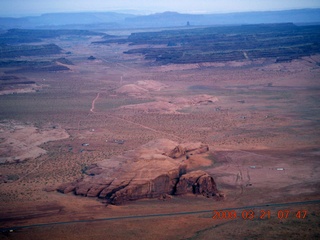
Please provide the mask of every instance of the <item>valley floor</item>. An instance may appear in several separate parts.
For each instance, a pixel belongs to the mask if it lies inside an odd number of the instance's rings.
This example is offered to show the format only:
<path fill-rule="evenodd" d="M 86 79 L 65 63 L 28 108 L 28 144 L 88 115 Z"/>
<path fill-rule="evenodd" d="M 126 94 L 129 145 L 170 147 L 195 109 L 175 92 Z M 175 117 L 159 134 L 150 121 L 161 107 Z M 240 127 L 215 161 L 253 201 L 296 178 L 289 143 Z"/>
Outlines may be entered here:
<path fill-rule="evenodd" d="M 88 39 L 72 43 L 57 38 L 54 43 L 73 54 L 59 54 L 74 62 L 69 71 L 35 72 L 14 73 L 19 78 L 26 78 L 37 83 L 37 89 L 24 93 L 0 95 L 0 145 L 1 157 L 0 174 L 0 239 L 144 239 L 290 239 L 319 239 L 320 195 L 320 178 L 319 169 L 320 141 L 319 110 L 320 76 L 319 55 L 278 63 L 266 59 L 210 64 L 171 64 L 158 66 L 138 55 L 121 54 L 133 47 L 126 44 L 93 45 Z M 55 192 L 55 188 L 61 184 L 81 178 L 86 166 L 136 148 L 152 140 L 164 138 L 179 142 L 201 142 L 209 145 L 209 152 L 201 163 L 195 158 L 191 168 L 204 170 L 212 175 L 219 190 L 225 194 L 225 199 L 219 201 L 201 196 L 175 196 L 165 199 L 145 199 L 118 206 L 110 205 L 106 206 L 97 199 Z M 238 219 L 213 219 L 213 210 L 236 208 Z M 256 215 L 251 221 L 242 216 L 243 210 L 253 210 Z M 26 141 L 33 146 L 33 155 L 25 155 L 31 149 L 21 147 Z M 270 218 L 260 218 L 261 210 L 270 211 Z M 306 217 L 297 218 L 298 211 L 307 211 Z M 302 202 L 304 204 L 275 205 L 274 204 Z M 195 212 L 191 214 L 171 215 L 165 214 Z M 137 220 L 120 216 L 137 216 Z M 286 216 L 279 215 L 288 210 L 290 214 Z M 92 55 L 97 59 L 87 60 Z M 40 225 L 55 222 L 60 224 Z M 156 215 L 146 218 L 138 216 Z M 48 135 L 55 133 L 51 140 Z"/>

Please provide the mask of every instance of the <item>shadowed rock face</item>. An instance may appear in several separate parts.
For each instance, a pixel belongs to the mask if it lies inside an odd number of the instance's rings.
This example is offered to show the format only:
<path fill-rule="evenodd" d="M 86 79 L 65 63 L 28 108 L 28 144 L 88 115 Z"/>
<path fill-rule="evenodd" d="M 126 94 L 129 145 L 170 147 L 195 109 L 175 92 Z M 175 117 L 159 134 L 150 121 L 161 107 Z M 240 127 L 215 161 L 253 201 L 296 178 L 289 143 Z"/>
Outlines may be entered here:
<path fill-rule="evenodd" d="M 208 151 L 208 146 L 197 143 L 179 145 L 175 142 L 165 139 L 162 139 L 150 142 L 135 150 L 129 151 L 123 155 L 99 162 L 88 167 L 86 171 L 87 176 L 70 183 L 63 184 L 56 189 L 63 193 L 73 192 L 77 195 L 92 197 L 97 197 L 106 199 L 108 203 L 115 204 L 120 204 L 126 201 L 144 198 L 154 198 L 169 194 L 169 195 L 190 193 L 211 196 L 215 196 L 218 192 L 216 185 L 212 177 L 203 171 L 193 171 L 187 174 L 186 153 L 198 154 Z"/>
<path fill-rule="evenodd" d="M 199 170 L 200 171 L 193 171 L 189 173 L 182 175 L 179 180 L 176 187 L 176 195 L 189 193 L 206 195 L 209 196 L 207 197 L 212 196 L 218 192 L 216 185 L 213 179 L 210 175 L 203 171 Z"/>

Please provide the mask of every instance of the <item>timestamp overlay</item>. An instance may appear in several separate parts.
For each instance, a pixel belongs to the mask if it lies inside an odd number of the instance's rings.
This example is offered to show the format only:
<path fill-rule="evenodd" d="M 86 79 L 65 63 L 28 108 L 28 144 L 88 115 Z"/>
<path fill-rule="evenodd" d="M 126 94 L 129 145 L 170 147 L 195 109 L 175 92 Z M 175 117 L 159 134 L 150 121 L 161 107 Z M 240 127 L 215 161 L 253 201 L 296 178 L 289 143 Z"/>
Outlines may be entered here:
<path fill-rule="evenodd" d="M 246 209 L 241 211 L 231 210 L 213 210 L 213 214 L 212 218 L 215 219 L 241 219 L 245 220 L 264 219 L 276 218 L 281 219 L 295 218 L 298 219 L 306 219 L 306 218 L 308 214 L 308 210 L 304 209 L 295 210 L 289 209 L 269 210 L 271 209 Z"/>
<path fill-rule="evenodd" d="M 309 210 L 311 206 L 307 207 L 306 205 L 311 204 L 315 204 L 320 205 L 320 200 L 315 201 L 301 202 L 289 203 L 269 204 L 258 206 L 250 206 L 233 208 L 217 209 L 212 210 L 212 219 L 217 220 L 243 220 L 247 221 L 254 220 L 262 220 L 273 219 L 284 220 L 288 219 L 295 220 L 306 220 L 310 214 L 314 214 Z"/>

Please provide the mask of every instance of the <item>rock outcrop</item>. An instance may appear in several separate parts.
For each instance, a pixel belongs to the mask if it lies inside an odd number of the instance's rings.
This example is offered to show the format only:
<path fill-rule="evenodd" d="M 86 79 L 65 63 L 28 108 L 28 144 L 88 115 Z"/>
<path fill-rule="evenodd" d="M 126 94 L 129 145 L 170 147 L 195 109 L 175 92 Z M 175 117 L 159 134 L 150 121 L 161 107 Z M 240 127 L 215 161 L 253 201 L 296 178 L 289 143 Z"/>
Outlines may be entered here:
<path fill-rule="evenodd" d="M 31 124 L 26 124 L 12 120 L 4 120 L 0 122 L 0 163 L 14 163 L 26 161 L 30 159 L 34 159 L 46 153 L 44 149 L 39 146 L 42 144 L 50 141 L 54 141 L 68 138 L 69 134 L 63 129 L 57 126 L 49 126 L 51 125 L 44 126 L 40 129 Z"/>
<path fill-rule="evenodd" d="M 199 170 L 200 171 L 193 171 L 189 173 L 185 174 L 181 176 L 178 183 L 177 182 L 176 190 L 175 194 L 179 195 L 180 194 L 192 193 L 195 194 L 200 194 L 208 196 L 214 196 L 218 191 L 215 183 L 213 179 L 210 175 L 203 171 Z"/>
<path fill-rule="evenodd" d="M 155 97 L 154 100 L 156 101 L 142 103 L 138 104 L 132 104 L 121 106 L 121 108 L 128 109 L 132 109 L 149 113 L 153 112 L 154 113 L 168 113 L 172 114 L 174 113 L 178 114 L 182 114 L 181 109 L 188 108 L 196 106 L 210 105 L 215 103 L 219 101 L 217 97 L 204 94 L 202 95 L 197 95 L 185 97 L 174 97 L 170 98 L 166 97 Z M 143 85 L 129 84 L 123 86 L 116 90 L 116 92 L 121 93 L 125 93 L 136 97 L 140 96 L 144 93 L 145 98 L 147 91 L 142 90 Z"/>
<path fill-rule="evenodd" d="M 208 145 L 204 144 L 203 144 L 200 142 L 196 143 L 194 143 L 180 144 L 173 149 L 168 153 L 166 155 L 172 158 L 178 158 L 186 155 L 187 156 L 195 154 L 199 154 L 207 152 L 209 149 Z"/>
<path fill-rule="evenodd" d="M 141 80 L 134 83 L 124 85 L 114 91 L 117 93 L 126 94 L 130 96 L 137 96 L 135 97 L 144 96 L 148 96 L 150 92 L 159 91 L 162 89 L 167 87 L 167 85 L 163 84 L 160 82 L 152 80 Z"/>
<path fill-rule="evenodd" d="M 197 194 L 201 194 L 209 196 L 214 196 L 218 194 L 218 190 L 212 177 L 203 171 L 194 171 L 187 173 L 186 154 L 191 152 L 194 154 L 198 154 L 208 150 L 208 146 L 200 143 L 186 144 L 178 144 L 172 141 L 164 139 L 152 141 L 133 151 L 129 151 L 123 155 L 99 162 L 88 167 L 85 172 L 87 175 L 82 178 L 70 183 L 63 184 L 56 189 L 63 193 L 75 192 L 75 194 L 90 197 L 97 197 L 106 199 L 108 203 L 115 204 L 120 204 L 126 201 L 135 200 L 143 198 L 155 198 L 167 195 L 177 195 L 189 193 Z"/>

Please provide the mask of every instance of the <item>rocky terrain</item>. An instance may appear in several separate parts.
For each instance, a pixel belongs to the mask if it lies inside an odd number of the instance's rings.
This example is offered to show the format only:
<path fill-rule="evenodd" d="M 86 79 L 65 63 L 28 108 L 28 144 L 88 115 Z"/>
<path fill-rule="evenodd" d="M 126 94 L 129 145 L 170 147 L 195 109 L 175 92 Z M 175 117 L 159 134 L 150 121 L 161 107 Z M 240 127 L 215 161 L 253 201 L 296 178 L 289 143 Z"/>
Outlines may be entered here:
<path fill-rule="evenodd" d="M 134 104 L 122 106 L 123 109 L 130 109 L 137 110 L 142 112 L 151 113 L 160 113 L 165 114 L 172 113 L 170 114 L 182 113 L 181 110 L 194 106 L 207 105 L 212 104 L 219 101 L 217 97 L 205 94 L 198 95 L 183 97 L 172 97 L 168 98 L 166 97 L 156 97 L 153 102 L 142 103 L 138 104 Z"/>
<path fill-rule="evenodd" d="M 166 198 L 166 195 L 177 195 L 191 193 L 204 195 L 208 197 L 216 196 L 220 196 L 213 178 L 205 172 L 200 170 L 187 172 L 188 168 L 187 162 L 190 156 L 207 152 L 209 150 L 208 146 L 198 143 L 179 144 L 175 142 L 165 139 L 159 139 L 148 143 L 135 150 L 128 151 L 123 156 L 119 156 L 93 164 L 85 169 L 86 176 L 73 182 L 60 185 L 57 190 L 63 193 L 73 192 L 77 195 L 92 197 L 106 198 L 107 203 L 120 204 L 126 201 L 144 198 Z"/>
<path fill-rule="evenodd" d="M 217 97 L 210 95 L 205 94 L 189 96 L 185 97 L 173 97 L 153 96 L 157 91 L 161 94 L 163 90 L 169 89 L 169 86 L 157 81 L 151 80 L 140 80 L 135 83 L 129 84 L 124 85 L 114 91 L 116 92 L 114 93 L 127 95 L 136 98 L 146 98 L 150 100 L 150 102 L 143 103 L 137 104 L 138 103 L 121 106 L 121 108 L 125 109 L 129 109 L 136 110 L 141 112 L 150 113 L 179 113 L 179 110 L 193 106 L 204 105 L 211 104 L 219 101 Z"/>
<path fill-rule="evenodd" d="M 21 162 L 29 159 L 33 159 L 38 157 L 44 154 L 47 154 L 45 150 L 39 147 L 42 144 L 50 141 L 54 141 L 68 138 L 69 136 L 65 130 L 60 128 L 56 126 L 50 126 L 45 129 L 41 130 L 34 126 L 30 124 L 26 124 L 20 123 L 16 121 L 1 121 L 0 124 L 0 164 L 7 163 Z"/>
<path fill-rule="evenodd" d="M 152 93 L 156 91 L 159 91 L 164 88 L 167 88 L 168 86 L 159 82 L 152 80 L 140 80 L 134 83 L 124 85 L 117 89 L 116 90 L 115 92 L 117 93 L 124 94 L 135 97 L 145 97 L 150 95 L 150 93 Z"/>
<path fill-rule="evenodd" d="M 59 54 L 30 56 L 2 59 L 0 69 L 0 193 L 0 239 L 121 239 L 210 239 L 214 236 L 220 239 L 275 239 L 319 239 L 319 202 L 309 203 L 310 199 L 319 201 L 319 155 L 320 151 L 319 96 L 320 57 L 316 48 L 312 55 L 290 60 L 276 57 L 250 59 L 250 52 L 245 51 L 249 59 L 225 61 L 177 64 L 174 58 L 169 64 L 159 66 L 163 61 L 147 60 L 143 54 L 123 54 L 128 51 L 142 47 L 156 52 L 158 46 L 173 54 L 187 45 L 168 46 L 151 44 L 89 44 L 103 38 L 99 36 L 70 36 L 63 36 L 43 39 L 41 45 L 54 44 L 64 50 Z M 213 210 L 232 209 L 238 213 L 238 219 L 212 219 Z M 271 34 L 264 44 L 280 43 L 285 38 Z M 251 209 L 255 210 L 255 219 L 247 221 L 241 217 Z M 279 219 L 276 211 L 291 210 L 287 219 Z M 299 210 L 308 210 L 306 219 L 296 218 L 295 214 Z M 269 218 L 261 219 L 259 214 L 262 209 L 271 213 Z M 241 37 L 237 33 L 224 36 L 219 40 Z M 248 36 L 246 43 L 261 39 L 256 35 Z M 23 40 L 20 36 L 11 39 L 27 45 L 28 39 Z M 201 51 L 184 55 L 191 60 Z M 70 71 L 56 71 L 58 66 L 70 68 Z M 230 40 L 225 46 L 232 47 Z"/>

